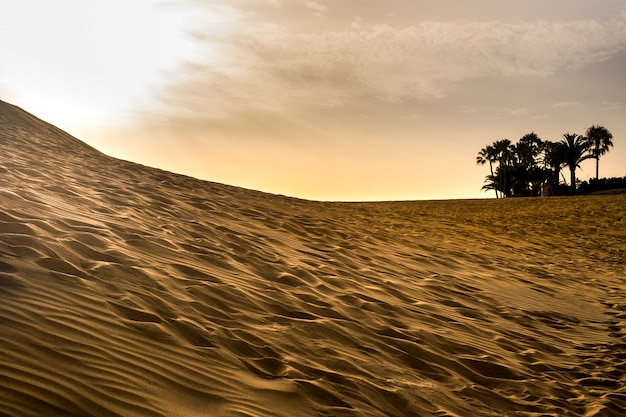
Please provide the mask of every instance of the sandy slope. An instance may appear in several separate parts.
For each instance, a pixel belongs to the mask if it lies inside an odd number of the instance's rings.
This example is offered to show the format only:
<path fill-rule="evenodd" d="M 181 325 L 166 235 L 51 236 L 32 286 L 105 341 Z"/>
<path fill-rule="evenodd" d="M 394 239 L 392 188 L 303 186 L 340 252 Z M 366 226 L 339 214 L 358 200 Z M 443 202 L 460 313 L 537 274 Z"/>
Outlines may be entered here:
<path fill-rule="evenodd" d="M 201 181 L 110 158 L 13 106 L 0 101 L 0 415 L 23 416 L 622 416 L 626 405 L 626 301 L 624 275 L 626 256 L 626 195 L 565 198 L 351 204 L 309 202 Z"/>

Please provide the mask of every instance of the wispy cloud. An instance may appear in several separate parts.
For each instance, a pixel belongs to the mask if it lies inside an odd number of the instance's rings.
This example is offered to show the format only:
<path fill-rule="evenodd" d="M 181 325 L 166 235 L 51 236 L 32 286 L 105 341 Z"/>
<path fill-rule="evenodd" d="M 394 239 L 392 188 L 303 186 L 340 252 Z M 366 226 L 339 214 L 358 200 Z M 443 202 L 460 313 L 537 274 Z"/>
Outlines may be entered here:
<path fill-rule="evenodd" d="M 565 101 L 561 102 L 555 103 L 550 107 L 555 108 L 573 108 L 580 107 L 581 103 L 577 101 Z"/>
<path fill-rule="evenodd" d="M 319 3 L 314 1 L 308 0 L 304 2 L 304 5 L 308 8 L 313 10 L 318 13 L 322 14 L 327 13 L 329 9 L 328 6 Z"/>
<path fill-rule="evenodd" d="M 267 110 L 283 110 L 299 102 L 324 106 L 337 106 L 352 100 L 367 98 L 393 103 L 444 97 L 452 91 L 456 82 L 487 77 L 548 77 L 564 71 L 576 71 L 595 63 L 609 60 L 626 49 L 626 11 L 611 20 L 605 21 L 584 20 L 561 22 L 538 21 L 509 23 L 495 21 L 475 22 L 465 21 L 443 22 L 429 21 L 406 27 L 396 27 L 388 25 L 354 26 L 352 30 L 311 33 L 297 33 L 275 24 L 254 24 L 245 16 L 227 32 L 198 31 L 195 35 L 197 42 L 209 51 L 219 51 L 219 59 L 197 59 L 178 72 L 184 76 L 175 89 L 189 99 L 193 97 L 215 103 L 221 112 L 234 110 L 240 106 L 257 106 Z M 327 12 L 327 7 L 318 2 L 306 1 L 304 5 L 319 12 Z"/>
<path fill-rule="evenodd" d="M 507 109 L 503 109 L 505 110 L 501 113 L 513 116 L 525 116 L 529 114 L 529 109 L 526 107 L 522 107 L 521 108 Z"/>
<path fill-rule="evenodd" d="M 625 108 L 626 106 L 621 102 L 616 101 L 614 102 L 610 102 L 604 101 L 603 103 L 602 101 L 603 109 L 606 110 L 621 110 Z"/>

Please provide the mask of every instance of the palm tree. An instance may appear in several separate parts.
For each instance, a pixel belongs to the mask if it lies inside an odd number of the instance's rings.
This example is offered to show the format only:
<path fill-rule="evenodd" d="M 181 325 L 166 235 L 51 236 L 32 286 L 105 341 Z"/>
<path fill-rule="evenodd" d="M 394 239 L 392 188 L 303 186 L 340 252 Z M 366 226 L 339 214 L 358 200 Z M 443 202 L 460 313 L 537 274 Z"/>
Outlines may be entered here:
<path fill-rule="evenodd" d="M 483 165 L 488 162 L 489 162 L 491 176 L 492 178 L 494 174 L 493 167 L 493 163 L 497 161 L 497 155 L 494 147 L 488 144 L 486 147 L 480 150 L 476 159 L 476 163 L 479 165 Z M 496 194 L 496 198 L 499 198 L 498 189 L 495 187 L 491 188 L 483 187 L 483 189 L 494 189 Z"/>
<path fill-rule="evenodd" d="M 609 148 L 613 146 L 612 140 L 613 136 L 606 128 L 600 125 L 592 125 L 586 132 L 585 140 L 589 143 L 591 155 L 596 161 L 596 180 L 599 180 L 599 157 L 609 151 Z"/>
<path fill-rule="evenodd" d="M 507 172 L 509 171 L 506 167 L 512 166 L 512 162 L 514 153 L 512 149 L 511 141 L 508 139 L 501 139 L 501 140 L 494 142 L 493 145 L 495 156 L 499 163 L 498 169 L 495 173 L 499 175 L 498 183 L 500 184 L 500 190 L 504 196 L 508 195 L 507 187 L 510 185 L 507 182 Z"/>
<path fill-rule="evenodd" d="M 523 136 L 514 147 L 515 152 L 517 156 L 518 163 L 525 167 L 529 168 L 535 165 L 537 161 L 536 160 L 542 150 L 542 145 L 543 143 L 536 133 L 532 132 Z"/>
<path fill-rule="evenodd" d="M 496 193 L 497 199 L 499 196 L 498 191 L 501 189 L 500 185 L 498 181 L 498 177 L 492 174 L 485 177 L 485 183 L 481 188 L 481 190 L 494 190 Z"/>
<path fill-rule="evenodd" d="M 532 195 L 545 178 L 544 170 L 538 166 L 538 160 L 543 148 L 543 142 L 536 133 L 532 132 L 523 136 L 516 145 L 511 145 L 512 155 L 512 161 L 514 168 L 512 171 L 512 179 L 511 186 L 515 195 Z"/>
<path fill-rule="evenodd" d="M 496 198 L 507 196 L 506 179 L 505 173 L 508 167 L 512 166 L 514 151 L 510 140 L 506 139 L 501 139 L 503 140 L 495 141 L 492 145 L 488 145 L 479 152 L 476 160 L 477 164 L 482 165 L 489 162 L 491 175 L 487 177 L 487 181 L 497 176 L 497 181 L 493 182 L 499 185 L 496 187 L 483 187 L 483 189 L 494 189 L 496 193 Z M 494 163 L 498 162 L 498 166 L 494 170 Z"/>
<path fill-rule="evenodd" d="M 485 183 L 481 189 L 484 190 L 494 190 L 500 193 L 501 198 L 508 197 L 512 195 L 513 191 L 511 184 L 513 184 L 512 179 L 512 175 L 513 167 L 506 165 L 496 167 L 493 175 L 487 175 L 485 179 Z M 510 184 L 506 187 L 505 184 Z"/>
<path fill-rule="evenodd" d="M 544 169 L 547 173 L 551 172 L 553 174 L 547 178 L 548 182 L 554 187 L 558 186 L 562 166 L 565 165 L 564 157 L 564 153 L 560 142 L 545 141 L 543 144 L 543 151 L 544 155 L 543 157 Z"/>
<path fill-rule="evenodd" d="M 567 133 L 563 135 L 564 139 L 560 141 L 558 151 L 561 155 L 562 160 L 564 165 L 568 166 L 570 170 L 570 178 L 572 191 L 576 191 L 576 177 L 575 173 L 576 169 L 580 167 L 580 163 L 587 159 L 595 157 L 591 154 L 589 154 L 589 143 L 583 136 L 575 134 Z"/>

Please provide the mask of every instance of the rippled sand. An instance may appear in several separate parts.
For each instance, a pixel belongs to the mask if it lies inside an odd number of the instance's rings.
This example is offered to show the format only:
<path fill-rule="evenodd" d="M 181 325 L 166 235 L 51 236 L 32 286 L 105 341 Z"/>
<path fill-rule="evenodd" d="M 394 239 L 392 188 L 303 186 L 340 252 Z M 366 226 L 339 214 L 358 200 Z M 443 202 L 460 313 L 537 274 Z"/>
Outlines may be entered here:
<path fill-rule="evenodd" d="M 626 219 L 626 195 L 566 198 L 370 203 L 322 203 L 299 200 L 202 181 L 110 158 L 13 106 L 0 101 L 0 416 L 613 416 L 622 416 L 626 407 Z"/>

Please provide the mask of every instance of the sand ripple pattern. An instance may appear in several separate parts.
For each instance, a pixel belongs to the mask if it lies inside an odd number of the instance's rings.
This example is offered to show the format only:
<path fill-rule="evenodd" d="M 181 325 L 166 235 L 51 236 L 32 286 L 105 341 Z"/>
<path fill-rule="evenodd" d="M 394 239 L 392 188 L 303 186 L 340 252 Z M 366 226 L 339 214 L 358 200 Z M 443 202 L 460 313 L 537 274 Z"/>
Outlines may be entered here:
<path fill-rule="evenodd" d="M 622 416 L 626 407 L 626 303 L 624 275 L 626 256 L 626 195 L 567 198 L 376 203 L 318 203 L 265 194 L 190 178 L 110 158 L 17 108 L 0 101 L 0 416 L 560 416 Z"/>

